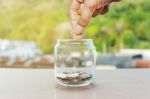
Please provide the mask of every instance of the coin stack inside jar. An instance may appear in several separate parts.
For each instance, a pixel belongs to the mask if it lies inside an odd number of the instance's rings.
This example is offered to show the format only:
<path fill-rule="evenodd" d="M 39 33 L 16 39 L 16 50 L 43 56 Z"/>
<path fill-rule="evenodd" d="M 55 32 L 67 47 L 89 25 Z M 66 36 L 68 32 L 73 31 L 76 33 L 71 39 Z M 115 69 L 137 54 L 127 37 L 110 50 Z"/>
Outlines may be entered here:
<path fill-rule="evenodd" d="M 82 72 L 65 72 L 57 74 L 57 78 L 62 81 L 68 83 L 80 83 L 82 81 L 90 80 L 91 77 L 92 79 L 92 75 Z"/>

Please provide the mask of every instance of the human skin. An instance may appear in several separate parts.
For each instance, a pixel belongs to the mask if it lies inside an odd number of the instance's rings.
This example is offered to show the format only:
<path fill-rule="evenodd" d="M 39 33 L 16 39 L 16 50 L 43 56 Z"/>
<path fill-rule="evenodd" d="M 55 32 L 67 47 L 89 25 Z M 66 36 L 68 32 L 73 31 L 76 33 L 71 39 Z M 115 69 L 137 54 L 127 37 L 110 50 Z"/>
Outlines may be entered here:
<path fill-rule="evenodd" d="M 109 5 L 113 2 L 117 2 L 121 0 L 72 0 L 71 6 L 70 9 L 70 16 L 72 27 L 72 32 L 76 34 L 77 35 L 78 35 L 82 34 L 84 30 L 88 24 L 91 18 L 91 17 L 95 17 L 99 15 L 102 15 L 108 12 L 109 8 Z"/>

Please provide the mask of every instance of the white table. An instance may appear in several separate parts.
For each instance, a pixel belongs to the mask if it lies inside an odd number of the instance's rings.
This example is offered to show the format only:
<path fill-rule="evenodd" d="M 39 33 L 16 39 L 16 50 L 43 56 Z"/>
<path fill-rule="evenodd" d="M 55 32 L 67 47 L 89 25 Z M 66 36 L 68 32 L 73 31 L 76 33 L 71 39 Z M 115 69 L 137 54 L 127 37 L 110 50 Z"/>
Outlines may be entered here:
<path fill-rule="evenodd" d="M 56 84 L 54 80 L 53 74 L 53 70 L 47 69 L 0 69 L 0 99 L 150 99 L 150 69 L 145 69 L 139 70 L 141 69 L 135 69 L 113 70 L 98 70 L 97 73 L 97 79 L 95 82 L 95 84 L 87 87 L 77 88 L 71 88 L 61 87 Z"/>

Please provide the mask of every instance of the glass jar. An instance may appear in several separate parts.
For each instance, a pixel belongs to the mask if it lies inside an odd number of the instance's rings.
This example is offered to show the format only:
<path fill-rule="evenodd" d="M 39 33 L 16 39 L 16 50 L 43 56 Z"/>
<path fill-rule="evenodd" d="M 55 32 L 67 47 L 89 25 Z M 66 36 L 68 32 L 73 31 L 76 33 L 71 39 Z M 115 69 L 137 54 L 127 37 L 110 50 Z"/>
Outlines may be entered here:
<path fill-rule="evenodd" d="M 65 86 L 84 86 L 88 85 L 92 83 L 94 78 L 95 78 L 95 47 L 93 44 L 93 43 L 92 39 L 83 39 L 79 40 L 69 39 L 66 39 L 62 40 L 57 40 L 57 43 L 55 47 L 55 65 L 54 69 L 55 73 L 55 78 L 58 84 Z"/>

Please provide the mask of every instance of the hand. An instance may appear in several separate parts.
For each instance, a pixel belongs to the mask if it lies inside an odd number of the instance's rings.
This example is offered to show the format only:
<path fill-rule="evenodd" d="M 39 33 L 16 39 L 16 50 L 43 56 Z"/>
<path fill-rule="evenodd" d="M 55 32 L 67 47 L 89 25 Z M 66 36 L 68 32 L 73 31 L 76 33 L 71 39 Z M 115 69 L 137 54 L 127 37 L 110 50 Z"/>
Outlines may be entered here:
<path fill-rule="evenodd" d="M 109 8 L 109 4 L 112 2 L 116 2 L 121 0 L 73 0 L 71 5 L 70 12 L 70 16 L 72 25 L 73 33 L 77 34 L 78 35 L 82 34 L 85 28 L 88 24 L 90 20 L 91 17 L 94 17 L 100 14 L 104 14 L 108 12 Z"/>

